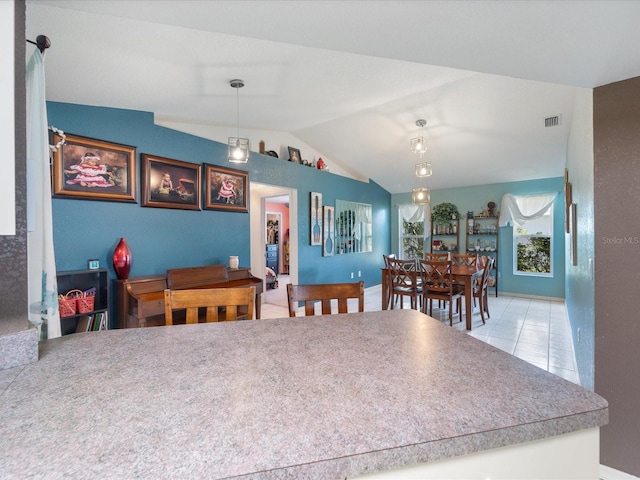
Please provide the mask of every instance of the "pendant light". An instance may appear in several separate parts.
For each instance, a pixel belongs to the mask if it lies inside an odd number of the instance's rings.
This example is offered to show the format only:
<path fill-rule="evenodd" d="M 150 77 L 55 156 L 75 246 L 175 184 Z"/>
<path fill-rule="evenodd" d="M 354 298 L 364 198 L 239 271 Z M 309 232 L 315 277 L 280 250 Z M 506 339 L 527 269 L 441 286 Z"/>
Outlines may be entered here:
<path fill-rule="evenodd" d="M 412 189 L 412 203 L 416 204 L 425 205 L 430 203 L 430 189 L 426 187 L 418 187 Z"/>
<path fill-rule="evenodd" d="M 239 79 L 234 79 L 230 81 L 230 86 L 236 89 L 237 109 L 237 137 L 229 137 L 228 144 L 228 161 L 232 163 L 247 163 L 249 158 L 250 148 L 249 138 L 241 138 L 239 135 L 239 94 L 238 90 L 244 86 L 244 82 Z"/>
<path fill-rule="evenodd" d="M 422 156 L 427 150 L 427 144 L 425 136 L 420 136 L 411 139 L 410 144 L 411 152 Z M 426 124 L 426 120 L 420 119 L 416 121 L 416 126 L 423 128 Z"/>
<path fill-rule="evenodd" d="M 430 163 L 424 161 L 424 155 L 427 149 L 426 137 L 422 136 L 414 138 L 410 141 L 411 151 L 419 155 L 421 162 L 415 165 L 415 173 L 416 177 L 421 179 L 432 176 L 432 167 Z M 412 189 L 412 203 L 420 205 L 426 205 L 430 203 L 430 190 L 426 187 L 421 186 Z M 426 120 L 420 119 L 415 122 L 418 127 L 423 128 L 426 124 Z"/>
<path fill-rule="evenodd" d="M 432 167 L 430 163 L 426 162 L 422 162 L 415 165 L 415 173 L 416 177 L 420 178 L 429 177 L 432 175 Z"/>

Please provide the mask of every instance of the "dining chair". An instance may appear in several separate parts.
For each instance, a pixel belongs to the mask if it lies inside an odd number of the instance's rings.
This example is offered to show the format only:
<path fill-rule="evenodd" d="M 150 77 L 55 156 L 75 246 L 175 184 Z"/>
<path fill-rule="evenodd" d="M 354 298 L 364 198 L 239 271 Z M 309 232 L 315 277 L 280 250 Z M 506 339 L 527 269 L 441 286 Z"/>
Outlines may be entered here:
<path fill-rule="evenodd" d="M 383 258 L 385 266 L 385 268 L 388 268 L 389 266 L 389 259 L 393 259 L 397 258 L 395 254 L 383 254 Z"/>
<path fill-rule="evenodd" d="M 201 309 L 206 311 L 204 318 L 206 322 L 233 321 L 241 319 L 252 320 L 254 308 L 255 286 L 248 287 L 189 289 L 182 289 L 178 290 L 164 289 L 165 317 L 166 325 L 174 325 L 174 310 L 186 310 L 186 324 L 199 323 Z"/>
<path fill-rule="evenodd" d="M 397 258 L 395 254 L 382 254 L 383 258 L 385 271 L 384 274 L 386 279 L 386 283 L 388 287 L 387 291 L 387 295 L 386 304 L 390 305 L 393 297 L 392 293 L 391 282 L 390 268 L 389 259 L 393 259 Z"/>
<path fill-rule="evenodd" d="M 482 321 L 485 325 L 485 312 L 488 319 L 490 317 L 488 303 L 488 280 L 495 261 L 493 257 L 487 257 L 483 272 L 479 282 L 475 284 L 473 289 L 474 305 L 477 298 Z"/>
<path fill-rule="evenodd" d="M 469 266 L 473 266 L 477 265 L 478 259 L 478 254 L 452 254 L 451 259 L 455 264 L 463 266 L 465 265 Z"/>
<path fill-rule="evenodd" d="M 417 261 L 413 259 L 397 259 L 389 258 L 389 279 L 391 302 L 390 308 L 393 309 L 395 304 L 400 300 L 400 308 L 403 308 L 403 300 L 407 295 L 410 299 L 410 304 L 412 309 L 416 309 L 422 291 L 421 282 L 421 276 L 418 267 Z"/>
<path fill-rule="evenodd" d="M 316 315 L 315 308 L 317 302 L 321 302 L 321 315 L 327 315 L 332 314 L 332 302 L 337 303 L 338 311 L 335 313 L 348 313 L 348 299 L 357 299 L 358 303 L 358 312 L 364 312 L 364 281 L 348 283 L 314 284 L 287 284 L 287 294 L 289 313 L 289 317 L 296 317 L 296 311 L 300 302 L 304 302 L 305 312 L 305 316 L 311 316 Z"/>
<path fill-rule="evenodd" d="M 482 268 L 484 269 L 488 262 L 492 257 L 488 255 L 480 255 L 482 256 L 478 256 L 477 263 L 478 267 Z"/>
<path fill-rule="evenodd" d="M 438 261 L 445 261 L 449 259 L 449 254 L 445 252 L 446 253 L 433 253 L 425 252 L 424 254 L 424 258 L 425 260 Z"/>
<path fill-rule="evenodd" d="M 456 312 L 461 322 L 462 320 L 462 310 L 461 305 L 462 291 L 456 288 L 453 282 L 451 270 L 452 264 L 451 260 L 440 261 L 424 260 L 419 260 L 420 269 L 422 277 L 422 303 L 421 308 L 423 313 L 427 314 L 427 305 L 429 315 L 433 314 L 433 300 L 443 301 L 448 302 L 448 306 L 450 325 L 453 325 L 453 302 L 456 301 Z"/>

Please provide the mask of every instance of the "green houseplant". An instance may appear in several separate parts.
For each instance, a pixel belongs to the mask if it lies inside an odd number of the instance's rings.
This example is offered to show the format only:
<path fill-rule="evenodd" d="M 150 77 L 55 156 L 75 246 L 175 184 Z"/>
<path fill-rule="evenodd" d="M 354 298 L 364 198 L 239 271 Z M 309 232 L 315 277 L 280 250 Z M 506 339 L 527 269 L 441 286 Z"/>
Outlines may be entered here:
<path fill-rule="evenodd" d="M 453 218 L 458 219 L 460 218 L 460 214 L 456 206 L 449 202 L 445 202 L 434 206 L 431 211 L 432 219 L 433 224 L 438 225 L 448 225 Z"/>

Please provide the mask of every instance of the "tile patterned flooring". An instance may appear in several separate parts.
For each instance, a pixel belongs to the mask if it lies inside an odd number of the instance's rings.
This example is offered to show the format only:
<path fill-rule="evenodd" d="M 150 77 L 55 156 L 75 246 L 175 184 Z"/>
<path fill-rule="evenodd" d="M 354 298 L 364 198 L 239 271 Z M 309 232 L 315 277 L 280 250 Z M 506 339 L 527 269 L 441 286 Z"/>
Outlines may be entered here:
<path fill-rule="evenodd" d="M 566 309 L 563 302 L 500 295 L 496 297 L 490 290 L 489 301 L 490 317 L 483 326 L 477 305 L 474 310 L 472 329 L 468 334 L 478 339 L 574 383 L 579 384 L 579 379 Z M 288 317 L 286 305 L 286 284 L 289 279 L 285 276 L 279 276 L 279 289 L 267 292 L 267 301 L 277 302 L 262 304 L 262 318 Z M 381 285 L 365 288 L 365 311 L 377 311 L 381 309 Z M 448 309 L 437 310 L 434 305 L 433 317 L 448 324 Z M 459 322 L 455 315 L 453 327 L 464 331 L 464 322 Z"/>

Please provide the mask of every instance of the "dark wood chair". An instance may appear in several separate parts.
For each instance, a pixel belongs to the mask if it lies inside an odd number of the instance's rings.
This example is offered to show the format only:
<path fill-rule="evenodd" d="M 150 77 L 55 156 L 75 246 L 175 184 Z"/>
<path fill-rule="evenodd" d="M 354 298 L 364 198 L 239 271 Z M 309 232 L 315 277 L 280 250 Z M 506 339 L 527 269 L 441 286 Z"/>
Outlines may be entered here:
<path fill-rule="evenodd" d="M 385 275 L 387 280 L 388 290 L 387 300 L 386 304 L 389 305 L 391 304 L 393 296 L 392 293 L 391 283 L 390 268 L 389 259 L 393 259 L 397 258 L 395 254 L 383 254 L 384 266 L 386 270 Z"/>
<path fill-rule="evenodd" d="M 424 254 L 424 258 L 425 260 L 438 261 L 444 261 L 448 260 L 448 253 L 433 253 L 425 252 Z"/>
<path fill-rule="evenodd" d="M 492 257 L 486 257 L 486 263 L 483 268 L 484 268 L 482 275 L 478 283 L 475 284 L 473 290 L 474 304 L 477 298 L 483 324 L 485 324 L 485 312 L 488 320 L 490 317 L 488 303 L 488 282 L 495 259 Z"/>
<path fill-rule="evenodd" d="M 305 316 L 309 316 L 316 315 L 315 308 L 317 302 L 321 302 L 321 315 L 328 315 L 334 313 L 348 313 L 348 299 L 357 299 L 358 303 L 358 312 L 364 312 L 364 281 L 348 283 L 314 284 L 303 284 L 299 285 L 287 284 L 287 294 L 289 313 L 289 317 L 296 317 L 296 312 L 299 302 L 304 302 L 305 312 Z M 332 301 L 337 302 L 338 312 L 332 312 Z"/>
<path fill-rule="evenodd" d="M 449 260 L 449 253 L 447 252 L 435 253 L 424 252 L 424 258 L 425 260 L 436 261 L 445 261 Z M 438 308 L 442 308 L 442 301 L 438 301 Z"/>
<path fill-rule="evenodd" d="M 207 322 L 230 321 L 241 319 L 252 320 L 254 308 L 255 287 L 248 287 L 185 289 L 176 290 L 164 289 L 165 319 L 167 325 L 174 325 L 174 310 L 186 310 L 186 324 L 198 323 L 201 318 L 200 313 L 204 311 L 202 318 Z"/>
<path fill-rule="evenodd" d="M 462 320 L 461 305 L 462 292 L 455 287 L 452 278 L 451 269 L 452 263 L 450 260 L 442 261 L 421 260 L 419 262 L 422 278 L 422 311 L 426 314 L 428 305 L 428 314 L 432 316 L 433 310 L 433 300 L 444 301 L 448 303 L 450 325 L 453 325 L 453 302 L 456 301 L 456 311 L 460 321 Z"/>
<path fill-rule="evenodd" d="M 477 265 L 478 259 L 478 254 L 451 254 L 451 261 L 458 265 L 463 265 L 472 266 Z"/>
<path fill-rule="evenodd" d="M 421 277 L 416 260 L 411 260 L 397 259 L 389 258 L 389 284 L 391 299 L 390 307 L 392 310 L 400 299 L 400 308 L 403 308 L 403 298 L 409 296 L 411 308 L 416 310 L 422 290 L 421 285 Z"/>

